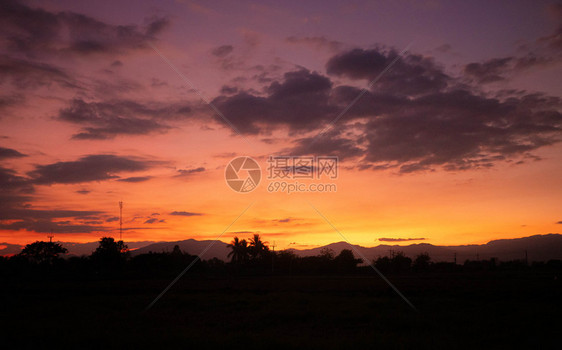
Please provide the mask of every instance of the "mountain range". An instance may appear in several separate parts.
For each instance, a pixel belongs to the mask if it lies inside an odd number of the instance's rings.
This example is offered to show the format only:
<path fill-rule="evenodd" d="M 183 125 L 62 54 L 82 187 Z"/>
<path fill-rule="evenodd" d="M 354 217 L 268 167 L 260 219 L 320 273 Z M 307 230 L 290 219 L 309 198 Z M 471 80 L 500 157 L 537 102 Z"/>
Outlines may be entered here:
<path fill-rule="evenodd" d="M 485 244 L 475 245 L 440 246 L 424 243 L 405 245 L 393 245 L 383 244 L 373 247 L 366 247 L 354 245 L 354 255 L 358 255 L 356 251 L 360 252 L 362 256 L 368 259 L 375 259 L 380 256 L 389 256 L 398 252 L 402 252 L 407 256 L 412 258 L 421 253 L 428 253 L 433 261 L 442 261 L 462 263 L 466 260 L 488 259 L 493 257 L 503 261 L 528 258 L 528 261 L 546 261 L 552 259 L 562 259 L 562 234 L 545 234 L 513 239 L 507 239 L 493 240 Z M 227 261 L 230 250 L 225 242 L 219 241 L 186 239 L 188 240 L 159 242 L 146 241 L 136 242 L 126 242 L 133 256 L 150 252 L 171 252 L 176 244 L 183 251 L 195 255 L 199 254 L 211 245 L 202 257 L 204 260 L 215 258 Z M 342 241 L 311 249 L 300 250 L 296 249 L 287 249 L 299 256 L 310 256 L 319 255 L 323 249 L 330 249 L 337 255 L 344 249 L 351 249 L 349 244 Z M 65 242 L 59 242 L 69 250 L 69 255 L 74 256 L 89 255 L 97 248 L 98 242 L 79 243 Z M 20 245 L 5 243 L 0 243 L 0 255 L 7 256 L 19 253 L 24 246 Z"/>

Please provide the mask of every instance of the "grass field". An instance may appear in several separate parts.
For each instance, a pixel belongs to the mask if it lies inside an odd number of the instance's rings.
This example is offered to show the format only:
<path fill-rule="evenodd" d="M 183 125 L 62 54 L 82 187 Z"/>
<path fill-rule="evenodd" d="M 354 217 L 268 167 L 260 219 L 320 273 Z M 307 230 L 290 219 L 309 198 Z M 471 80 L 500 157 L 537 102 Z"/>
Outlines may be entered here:
<path fill-rule="evenodd" d="M 560 348 L 562 285 L 553 273 L 520 272 L 514 273 L 489 272 L 476 274 L 432 274 L 389 277 L 419 310 L 415 312 L 377 276 L 331 276 L 216 278 L 187 275 L 147 312 L 142 311 L 166 286 L 171 280 L 25 281 L 5 281 L 2 286 L 2 342 L 24 348 L 46 348 L 53 345 L 65 348 L 229 348 L 316 348 L 320 349 L 415 348 L 502 348 L 510 347 Z"/>

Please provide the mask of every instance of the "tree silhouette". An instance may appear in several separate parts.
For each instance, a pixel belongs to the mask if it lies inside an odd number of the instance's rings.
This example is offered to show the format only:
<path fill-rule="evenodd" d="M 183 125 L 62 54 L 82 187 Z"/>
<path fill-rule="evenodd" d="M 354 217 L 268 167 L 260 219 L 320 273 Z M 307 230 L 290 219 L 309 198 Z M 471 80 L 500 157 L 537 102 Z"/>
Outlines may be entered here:
<path fill-rule="evenodd" d="M 260 259 L 266 257 L 269 251 L 269 247 L 267 246 L 267 242 L 263 242 L 259 234 L 254 234 L 252 238 L 250 238 L 249 249 L 250 256 L 254 259 Z"/>
<path fill-rule="evenodd" d="M 59 243 L 51 242 L 37 241 L 31 244 L 27 244 L 19 255 L 27 259 L 32 262 L 37 263 L 43 263 L 52 264 L 53 261 L 58 258 L 60 254 L 65 254 L 69 251 Z"/>
<path fill-rule="evenodd" d="M 429 268 L 431 259 L 428 253 L 426 252 L 418 255 L 413 262 L 412 267 L 415 271 L 427 271 Z"/>
<path fill-rule="evenodd" d="M 129 255 L 129 251 L 127 245 L 126 246 L 122 240 L 116 242 L 113 237 L 101 237 L 98 248 L 92 253 L 91 257 L 93 261 L 97 263 L 99 268 L 114 268 L 118 267 L 123 266 L 125 262 Z"/>
<path fill-rule="evenodd" d="M 353 272 L 356 268 L 358 264 L 364 261 L 361 259 L 355 259 L 352 251 L 348 249 L 343 249 L 338 256 L 334 258 L 334 262 L 336 266 L 336 270 L 339 272 Z"/>
<path fill-rule="evenodd" d="M 242 263 L 248 260 L 248 248 L 246 240 L 242 239 L 240 241 L 238 237 L 234 237 L 233 241 L 226 246 L 232 250 L 228 255 L 231 259 L 231 263 Z"/>

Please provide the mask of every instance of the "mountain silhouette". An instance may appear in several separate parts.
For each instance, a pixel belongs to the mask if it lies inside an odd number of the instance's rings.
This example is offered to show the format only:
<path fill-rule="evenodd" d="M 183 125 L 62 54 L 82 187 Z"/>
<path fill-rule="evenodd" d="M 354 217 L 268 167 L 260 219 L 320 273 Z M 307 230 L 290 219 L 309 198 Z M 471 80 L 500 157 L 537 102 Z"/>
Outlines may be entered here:
<path fill-rule="evenodd" d="M 426 243 L 421 243 L 406 245 L 394 245 L 382 244 L 375 247 L 365 247 L 358 245 L 353 246 L 369 259 L 375 259 L 380 256 L 388 256 L 399 251 L 410 257 L 414 257 L 422 253 L 428 252 L 433 261 L 441 261 L 452 262 L 456 258 L 458 263 L 462 263 L 466 260 L 488 259 L 495 258 L 504 261 L 528 258 L 529 261 L 546 261 L 552 259 L 562 259 L 562 234 L 545 234 L 513 239 L 507 239 L 493 240 L 485 244 L 476 245 L 439 246 Z M 126 242 L 133 256 L 150 252 L 171 252 L 176 244 L 183 251 L 193 255 L 198 255 L 211 244 L 214 240 L 204 240 L 186 239 L 188 240 L 157 242 L 148 241 L 134 242 Z M 312 256 L 319 255 L 323 249 L 332 249 L 336 255 L 344 249 L 350 249 L 349 244 L 342 241 L 315 248 L 300 250 L 291 248 L 287 249 L 299 256 Z M 98 247 L 98 241 L 85 243 L 61 242 L 62 246 L 69 250 L 69 256 L 89 255 Z M 217 258 L 225 261 L 229 260 L 227 256 L 230 251 L 227 247 L 227 243 L 218 240 L 201 258 L 205 259 Z M 19 253 L 24 245 L 0 243 L 0 255 L 13 255 Z"/>

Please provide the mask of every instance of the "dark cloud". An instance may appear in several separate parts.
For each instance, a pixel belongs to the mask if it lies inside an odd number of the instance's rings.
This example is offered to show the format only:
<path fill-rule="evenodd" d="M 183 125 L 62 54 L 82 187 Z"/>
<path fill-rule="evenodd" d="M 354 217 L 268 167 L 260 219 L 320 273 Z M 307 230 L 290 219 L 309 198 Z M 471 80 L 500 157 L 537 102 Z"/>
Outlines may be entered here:
<path fill-rule="evenodd" d="M 426 240 L 426 238 L 381 238 L 377 239 L 380 241 L 391 242 L 398 242 L 409 241 L 413 241 Z"/>
<path fill-rule="evenodd" d="M 194 174 L 204 172 L 206 169 L 203 167 L 197 167 L 199 168 L 183 169 L 179 169 L 178 171 L 178 175 L 176 176 L 184 177 L 186 176 L 190 176 Z"/>
<path fill-rule="evenodd" d="M 338 51 L 343 47 L 343 43 L 334 40 L 330 40 L 322 36 L 312 37 L 299 37 L 291 36 L 286 38 L 286 42 L 293 44 L 298 44 L 307 45 L 313 48 L 318 49 L 327 49 L 331 51 Z"/>
<path fill-rule="evenodd" d="M 204 214 L 191 212 L 183 211 L 174 211 L 170 213 L 170 215 L 177 216 L 188 216 L 186 217 L 195 216 L 200 216 Z"/>
<path fill-rule="evenodd" d="M 117 181 L 133 183 L 144 182 L 149 180 L 153 177 L 151 176 L 139 176 L 137 177 L 131 177 L 119 179 Z"/>
<path fill-rule="evenodd" d="M 540 95 L 527 95 L 522 98 L 513 98 L 501 100 L 479 96 L 464 90 L 457 90 L 427 96 L 414 100 L 403 106 L 403 111 L 389 115 L 382 115 L 372 119 L 366 125 L 366 137 L 368 144 L 365 159 L 369 163 L 388 166 L 400 166 L 401 173 L 432 169 L 436 165 L 441 165 L 447 170 L 461 170 L 490 167 L 497 161 L 523 155 L 528 152 L 560 141 L 560 132 L 562 125 L 562 115 L 558 110 L 562 102 L 557 98 L 551 98 Z"/>
<path fill-rule="evenodd" d="M 562 221 L 559 221 L 555 224 L 562 224 Z"/>
<path fill-rule="evenodd" d="M 223 86 L 220 91 L 222 95 L 230 95 L 235 94 L 239 92 L 239 89 L 236 87 L 227 86 Z"/>
<path fill-rule="evenodd" d="M 18 158 L 25 157 L 28 155 L 23 154 L 16 150 L 8 148 L 0 147 L 0 160 L 4 159 L 13 158 Z"/>
<path fill-rule="evenodd" d="M 63 218 L 84 219 L 89 219 L 102 213 L 98 211 L 52 210 L 33 209 L 29 203 L 33 198 L 34 188 L 29 179 L 19 176 L 11 169 L 0 168 L 0 229 L 7 230 L 25 230 L 39 232 L 46 232 L 69 233 L 101 231 L 106 228 L 100 226 L 84 224 L 77 225 L 73 224 L 69 221 L 54 221 Z"/>
<path fill-rule="evenodd" d="M 92 191 L 86 190 L 78 190 L 74 192 L 76 192 L 76 193 L 84 195 L 88 194 Z"/>
<path fill-rule="evenodd" d="M 98 211 L 88 211 L 66 210 L 43 210 L 27 208 L 20 209 L 15 209 L 7 210 L 2 213 L 2 220 L 11 219 L 44 219 L 73 218 L 83 218 L 88 219 L 92 216 L 102 214 L 102 212 Z"/>
<path fill-rule="evenodd" d="M 434 93 L 444 89 L 451 83 L 451 78 L 429 58 L 414 54 L 406 54 L 399 58 L 377 83 L 374 89 L 395 95 L 417 96 L 421 94 Z M 371 82 L 375 78 L 398 57 L 398 53 L 391 49 L 373 49 L 369 50 L 359 49 L 354 49 L 334 56 L 326 63 L 326 70 L 328 74 L 353 79 L 364 79 Z"/>
<path fill-rule="evenodd" d="M 111 218 L 107 218 L 106 221 L 107 222 L 115 222 L 119 220 L 119 217 L 109 217 Z"/>
<path fill-rule="evenodd" d="M 329 95 L 332 85 L 330 79 L 319 74 L 302 69 L 302 70 L 285 73 L 282 82 L 274 81 L 265 89 L 266 97 L 244 91 L 232 96 L 219 96 L 211 102 L 243 133 L 256 134 L 280 125 L 288 126 L 292 131 L 311 130 L 318 126 L 319 121 L 326 120 L 337 110 L 329 104 Z"/>
<path fill-rule="evenodd" d="M 313 154 L 336 155 L 343 159 L 357 159 L 356 168 L 377 170 L 396 168 L 403 173 L 434 170 L 438 167 L 451 171 L 488 168 L 501 161 L 514 161 L 533 156 L 528 152 L 559 142 L 562 128 L 561 98 L 522 91 L 505 91 L 497 94 L 485 93 L 461 78 L 450 77 L 433 60 L 414 54 L 406 54 L 368 91 L 344 84 L 335 86 L 331 79 L 318 73 L 302 70 L 285 73 L 282 79 L 272 81 L 260 92 L 241 91 L 236 94 L 219 96 L 213 102 L 242 133 L 267 135 L 275 128 L 286 126 L 293 137 L 296 133 L 323 130 L 341 111 L 347 110 L 342 119 L 321 137 L 309 136 L 294 139 L 292 147 L 283 151 L 288 154 Z M 336 55 L 327 61 L 327 72 L 335 76 L 370 81 L 398 56 L 395 50 L 388 49 L 353 49 Z M 522 62 L 521 58 L 504 58 L 467 69 L 478 80 L 493 79 L 494 74 L 501 77 L 504 65 L 516 65 Z M 352 107 L 345 109 L 354 101 Z"/>
<path fill-rule="evenodd" d="M 398 167 L 402 173 L 434 169 L 438 166 L 450 171 L 492 167 L 498 161 L 518 161 L 517 157 L 531 157 L 529 152 L 560 141 L 561 118 L 559 98 L 524 91 L 493 94 L 481 92 L 478 87 L 466 83 L 464 78 L 452 78 L 432 60 L 415 54 L 404 54 L 370 91 L 361 91 L 358 87 L 344 85 L 334 86 L 329 78 L 303 70 L 286 73 L 282 80 L 271 82 L 262 93 L 241 92 L 236 95 L 219 97 L 215 101 L 242 132 L 267 134 L 274 126 L 286 125 L 291 132 L 300 131 L 320 130 L 362 93 L 361 99 L 353 104 L 339 123 L 337 132 L 330 132 L 318 138 L 309 137 L 296 139 L 289 154 L 330 154 L 345 158 L 361 159 L 357 166 L 362 169 L 386 169 Z M 327 72 L 335 76 L 371 81 L 398 56 L 395 50 L 389 49 L 354 49 L 334 56 L 326 63 Z M 542 58 L 529 54 L 524 57 L 509 57 L 466 66 L 465 75 L 477 83 L 503 79 L 514 70 L 520 70 L 547 62 Z M 308 102 L 306 107 L 299 105 L 299 100 Z"/>
<path fill-rule="evenodd" d="M 473 63 L 467 64 L 464 68 L 464 73 L 468 76 L 475 79 L 480 83 L 486 83 L 498 81 L 505 79 L 505 74 L 511 70 L 511 64 L 515 58 L 511 57 L 507 57 L 505 58 L 499 58 L 491 59 L 481 63 Z"/>
<path fill-rule="evenodd" d="M 298 155 L 325 155 L 336 156 L 341 160 L 363 156 L 365 152 L 364 148 L 360 147 L 358 138 L 346 138 L 336 131 L 331 131 L 324 135 L 316 137 L 299 138 L 292 142 L 294 146 L 290 149 L 284 150 L 284 153 Z"/>
<path fill-rule="evenodd" d="M 141 171 L 151 168 L 154 164 L 154 162 L 129 157 L 110 155 L 90 155 L 81 158 L 76 161 L 72 161 L 58 162 L 53 164 L 36 166 L 36 169 L 28 173 L 34 184 L 47 185 L 58 183 L 68 184 L 75 183 L 80 183 L 105 180 L 118 178 L 117 173 Z"/>
<path fill-rule="evenodd" d="M 516 57 L 494 58 L 478 63 L 470 63 L 464 66 L 463 73 L 470 79 L 472 79 L 476 82 L 482 84 L 506 80 L 512 78 L 515 74 L 534 67 L 546 66 L 559 61 L 550 55 L 540 55 L 531 52 L 524 56 Z"/>
<path fill-rule="evenodd" d="M 149 43 L 168 23 L 167 19 L 152 17 L 143 29 L 135 25 L 112 25 L 82 14 L 71 12 L 50 12 L 40 8 L 32 8 L 17 1 L 6 0 L 0 4 L 0 30 L 5 38 L 3 43 L 10 51 L 23 53 L 31 57 L 43 53 L 55 53 L 87 55 L 94 54 L 116 54 L 139 49 L 146 49 Z"/>
<path fill-rule="evenodd" d="M 217 47 L 212 50 L 212 54 L 220 58 L 223 58 L 229 54 L 233 51 L 233 46 L 231 45 L 224 45 Z"/>
<path fill-rule="evenodd" d="M 550 4 L 548 8 L 549 12 L 559 21 L 558 25 L 555 31 L 549 35 L 540 38 L 536 41 L 543 43 L 546 43 L 548 47 L 557 51 L 562 49 L 562 3 L 557 3 L 555 4 Z"/>
<path fill-rule="evenodd" d="M 435 48 L 436 51 L 444 53 L 450 52 L 452 50 L 452 46 L 449 44 L 444 44 Z"/>
<path fill-rule="evenodd" d="M 87 221 L 80 224 L 73 224 L 70 220 L 60 221 L 54 221 L 63 218 L 72 218 L 75 220 L 86 220 L 92 218 L 92 216 L 102 214 L 100 211 L 53 210 L 43 210 L 13 206 L 11 207 L 5 207 L 0 210 L 0 220 L 8 220 L 13 221 L 8 223 L 0 223 L 0 229 L 7 230 L 19 230 L 23 229 L 29 231 L 40 232 L 75 233 L 86 233 L 106 230 L 108 227 L 99 226 L 100 222 L 92 223 L 92 221 Z"/>
<path fill-rule="evenodd" d="M 0 218 L 10 216 L 9 211 L 13 210 L 13 208 L 24 208 L 27 202 L 31 199 L 31 195 L 34 193 L 34 189 L 27 179 L 18 175 L 15 171 L 6 168 L 0 167 Z"/>
<path fill-rule="evenodd" d="M 4 223 L 0 223 L 0 229 L 5 230 L 23 230 L 41 233 L 55 232 L 58 233 L 89 233 L 93 232 L 106 231 L 108 228 L 104 226 L 83 224 L 73 224 L 68 221 L 59 222 L 41 219 L 26 219 L 6 224 Z"/>
<path fill-rule="evenodd" d="M 145 32 L 147 36 L 152 37 L 153 37 L 159 34 L 171 25 L 169 18 L 165 18 L 154 16 L 147 19 L 146 32 Z"/>
<path fill-rule="evenodd" d="M 48 87 L 54 84 L 67 88 L 75 89 L 79 88 L 77 81 L 64 70 L 50 64 L 35 62 L 29 60 L 13 58 L 5 55 L 0 55 L 0 83 L 8 82 L 17 89 L 33 89 L 43 87 Z"/>
<path fill-rule="evenodd" d="M 159 221 L 158 220 L 157 218 L 151 218 L 149 219 L 148 219 L 143 223 L 147 224 L 151 224 Z"/>
<path fill-rule="evenodd" d="M 144 135 L 152 133 L 164 133 L 172 127 L 165 124 L 164 120 L 183 118 L 191 112 L 190 107 L 184 104 L 180 105 L 173 104 L 154 106 L 147 106 L 134 101 L 126 100 L 120 100 L 88 103 L 80 99 L 73 99 L 68 107 L 60 110 L 58 119 L 83 126 L 82 132 L 74 135 L 73 139 L 95 139 L 100 140 L 113 138 L 119 135 Z"/>

